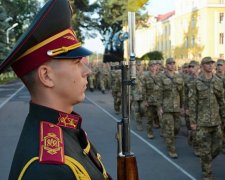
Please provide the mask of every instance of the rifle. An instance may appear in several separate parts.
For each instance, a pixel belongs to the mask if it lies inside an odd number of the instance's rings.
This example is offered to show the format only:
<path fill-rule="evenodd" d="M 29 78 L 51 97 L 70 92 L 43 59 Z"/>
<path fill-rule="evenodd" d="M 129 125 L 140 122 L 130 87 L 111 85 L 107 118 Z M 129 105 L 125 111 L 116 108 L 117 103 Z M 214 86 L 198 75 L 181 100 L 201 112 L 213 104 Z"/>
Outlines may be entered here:
<path fill-rule="evenodd" d="M 120 67 L 121 71 L 122 85 L 122 119 L 121 121 L 117 123 L 117 135 L 118 145 L 117 166 L 117 179 L 120 180 L 138 180 L 138 172 L 136 158 L 132 152 L 130 150 L 130 86 L 135 84 L 136 72 L 135 59 L 134 46 L 134 42 L 135 20 L 135 13 L 133 12 L 128 12 L 128 16 L 129 38 L 129 53 L 130 55 L 129 64 L 125 61 L 121 61 Z M 130 72 L 130 77 L 129 75 Z"/>

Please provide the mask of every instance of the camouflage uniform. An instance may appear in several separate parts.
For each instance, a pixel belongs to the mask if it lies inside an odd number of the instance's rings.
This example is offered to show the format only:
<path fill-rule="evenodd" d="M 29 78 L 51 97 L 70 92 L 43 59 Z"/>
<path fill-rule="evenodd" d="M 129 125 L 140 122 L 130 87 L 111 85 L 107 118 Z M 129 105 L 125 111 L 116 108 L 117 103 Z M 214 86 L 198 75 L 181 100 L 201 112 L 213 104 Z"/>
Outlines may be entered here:
<path fill-rule="evenodd" d="M 163 113 L 162 120 L 162 126 L 166 144 L 168 151 L 169 155 L 174 158 L 176 158 L 177 157 L 175 145 L 175 137 L 179 132 L 181 122 L 180 119 L 180 112 L 181 108 L 183 105 L 183 81 L 182 77 L 178 74 L 174 74 L 173 78 L 166 72 L 165 72 L 161 75 L 160 86 L 160 101 Z"/>
<path fill-rule="evenodd" d="M 96 82 L 96 67 L 95 67 L 91 65 L 91 69 L 92 73 L 88 76 L 88 84 L 90 91 L 94 91 L 96 84 L 95 86 Z"/>
<path fill-rule="evenodd" d="M 108 89 L 109 89 L 110 73 L 109 69 L 105 66 L 107 65 L 104 65 L 99 72 L 100 86 L 100 90 L 101 88 L 102 93 L 105 93 L 105 90 Z"/>
<path fill-rule="evenodd" d="M 213 75 L 211 79 L 206 79 L 205 75 L 203 74 L 198 77 L 194 83 L 192 88 L 189 92 L 189 105 L 190 119 L 191 125 L 197 125 L 196 134 L 200 147 L 200 151 L 201 165 L 204 178 L 212 179 L 212 173 L 211 162 L 220 152 L 222 143 L 221 120 L 223 121 L 225 117 L 224 100 L 224 93 L 222 81 L 214 75 Z M 215 62 L 209 57 L 203 58 L 202 63 Z"/>
<path fill-rule="evenodd" d="M 216 75 L 218 78 L 222 80 L 223 84 L 223 85 L 224 91 L 225 89 L 225 75 L 218 72 L 217 71 Z M 225 129 L 223 125 L 222 129 L 223 137 L 222 152 L 225 153 Z M 221 59 L 218 59 L 217 62 L 217 66 L 221 65 L 224 66 L 225 64 L 225 60 Z M 224 99 L 225 97 L 225 91 L 224 92 Z"/>
<path fill-rule="evenodd" d="M 194 82 L 197 79 L 198 73 L 194 71 L 199 68 L 199 62 L 192 60 L 189 65 L 190 71 L 190 76 L 189 74 L 185 81 L 185 91 L 184 89 L 185 97 L 185 112 L 186 124 L 188 132 L 188 144 L 193 146 L 195 156 L 199 156 L 199 146 L 196 134 L 196 130 L 191 129 L 190 122 L 189 113 L 189 109 L 188 102 L 189 98 L 188 96 L 190 89 L 191 89 Z M 195 69 L 191 69 L 194 68 L 196 68 Z"/>
<path fill-rule="evenodd" d="M 145 86 L 146 96 L 145 98 L 147 102 L 147 109 L 146 113 L 147 119 L 147 134 L 150 139 L 154 138 L 153 132 L 152 127 L 153 129 L 153 122 L 159 122 L 158 107 L 159 109 L 159 99 L 158 101 L 159 95 L 159 80 L 157 79 L 157 75 L 153 75 L 151 72 L 147 72 L 147 73 L 145 76 Z"/>
<path fill-rule="evenodd" d="M 191 129 L 189 117 L 188 112 L 187 114 L 188 108 L 188 91 L 189 87 L 188 87 L 190 82 L 193 80 L 192 76 L 188 74 L 182 73 L 181 75 L 183 79 L 184 83 L 184 118 L 188 133 L 188 144 L 191 144 L 191 140 L 190 135 Z"/>
<path fill-rule="evenodd" d="M 142 119 L 144 115 L 145 110 L 145 106 L 146 104 L 144 100 L 145 95 L 144 82 L 144 76 L 143 71 L 137 71 L 137 75 L 136 82 L 135 86 L 132 86 L 131 88 L 132 104 L 132 108 L 134 115 L 137 127 L 137 130 L 141 130 L 143 129 L 142 124 Z"/>
<path fill-rule="evenodd" d="M 119 70 L 111 70 L 111 81 L 112 95 L 114 99 L 114 109 L 116 113 L 120 113 L 121 109 L 121 71 Z"/>

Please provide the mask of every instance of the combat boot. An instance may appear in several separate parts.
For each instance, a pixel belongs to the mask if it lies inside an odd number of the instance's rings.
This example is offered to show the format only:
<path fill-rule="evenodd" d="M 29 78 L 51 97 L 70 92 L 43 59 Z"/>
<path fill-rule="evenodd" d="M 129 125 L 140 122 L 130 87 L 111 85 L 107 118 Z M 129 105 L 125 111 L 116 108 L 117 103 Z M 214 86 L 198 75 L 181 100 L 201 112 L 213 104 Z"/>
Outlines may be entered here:
<path fill-rule="evenodd" d="M 214 180 L 213 176 L 207 176 L 202 179 L 206 180 Z"/>
<path fill-rule="evenodd" d="M 175 150 L 169 150 L 168 154 L 169 154 L 170 157 L 175 159 L 179 157 L 178 156 Z"/>
<path fill-rule="evenodd" d="M 154 139 L 154 137 L 153 133 L 149 132 L 148 131 L 147 136 L 149 139 Z"/>
<path fill-rule="evenodd" d="M 194 150 L 194 155 L 198 157 L 200 157 L 200 152 L 198 150 Z"/>
<path fill-rule="evenodd" d="M 142 131 L 143 129 L 142 124 L 137 124 L 136 127 L 138 131 Z"/>

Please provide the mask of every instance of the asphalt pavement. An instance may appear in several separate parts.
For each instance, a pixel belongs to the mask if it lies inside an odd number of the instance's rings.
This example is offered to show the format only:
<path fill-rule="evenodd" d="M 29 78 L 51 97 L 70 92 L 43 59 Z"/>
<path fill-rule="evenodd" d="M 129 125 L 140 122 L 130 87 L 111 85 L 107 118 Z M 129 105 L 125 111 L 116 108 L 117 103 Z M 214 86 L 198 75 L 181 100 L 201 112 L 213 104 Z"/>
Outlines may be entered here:
<path fill-rule="evenodd" d="M 169 179 L 176 180 L 201 179 L 201 171 L 199 158 L 193 155 L 192 148 L 188 146 L 187 142 L 185 125 L 183 125 L 179 134 L 176 139 L 176 143 L 177 151 L 179 156 L 178 159 L 172 159 L 168 157 L 165 145 L 163 138 L 159 136 L 159 129 L 154 129 L 155 139 L 151 140 L 147 139 L 146 130 L 137 132 L 133 118 L 131 118 L 131 148 L 137 159 L 139 176 L 139 180 L 147 180 L 151 179 L 158 180 L 165 180 Z M 113 105 L 113 99 L 110 92 L 108 90 L 105 95 L 98 91 L 91 92 L 87 91 L 85 100 L 82 104 L 75 106 L 75 111 L 82 115 L 83 119 L 83 129 L 85 129 L 89 138 L 93 143 L 102 156 L 102 158 L 107 170 L 115 180 L 116 178 L 117 160 L 117 143 L 115 138 L 117 121 L 121 121 L 121 115 L 114 114 Z M 13 156 L 25 118 L 28 112 L 30 96 L 27 90 L 19 80 L 17 80 L 5 85 L 0 85 L 0 169 L 0 180 L 7 180 Z M 225 173 L 224 169 L 225 159 L 225 155 L 221 153 L 213 162 L 213 172 L 216 180 L 221 180 L 225 179 Z M 144 124 L 146 124 L 146 119 L 144 119 Z"/>

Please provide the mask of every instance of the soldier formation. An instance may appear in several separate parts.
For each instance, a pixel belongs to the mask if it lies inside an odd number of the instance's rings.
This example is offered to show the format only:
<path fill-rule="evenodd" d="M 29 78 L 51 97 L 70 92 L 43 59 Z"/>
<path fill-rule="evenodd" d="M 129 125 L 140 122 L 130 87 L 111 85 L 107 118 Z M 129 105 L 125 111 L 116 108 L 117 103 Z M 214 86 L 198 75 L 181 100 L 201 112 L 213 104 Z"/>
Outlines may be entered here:
<path fill-rule="evenodd" d="M 187 142 L 193 149 L 194 154 L 200 159 L 204 179 L 213 179 L 211 163 L 214 158 L 221 152 L 225 153 L 225 130 L 224 126 L 225 114 L 225 60 L 219 58 L 216 63 L 211 57 L 205 57 L 199 62 L 193 59 L 189 63 L 185 63 L 177 72 L 175 59 L 171 58 L 166 59 L 164 68 L 160 60 L 151 60 L 147 67 L 137 61 L 136 66 L 137 72 L 136 85 L 131 87 L 131 106 L 132 118 L 135 119 L 137 130 L 141 131 L 146 128 L 148 139 L 155 139 L 153 128 L 160 128 L 160 136 L 164 138 L 168 153 L 171 158 L 178 158 L 175 145 L 176 135 L 180 132 L 181 123 L 184 121 L 187 129 Z M 114 99 L 114 107 L 116 114 L 120 113 L 121 97 L 121 74 L 120 70 L 111 70 L 108 66 L 100 69 L 98 73 L 94 70 L 95 74 L 99 74 L 102 83 L 109 82 L 110 86 L 104 86 L 100 84 L 100 90 L 104 93 L 106 87 L 112 90 L 112 95 Z M 144 129 L 144 116 L 148 120 Z M 94 88 L 99 88 L 96 84 Z"/>

